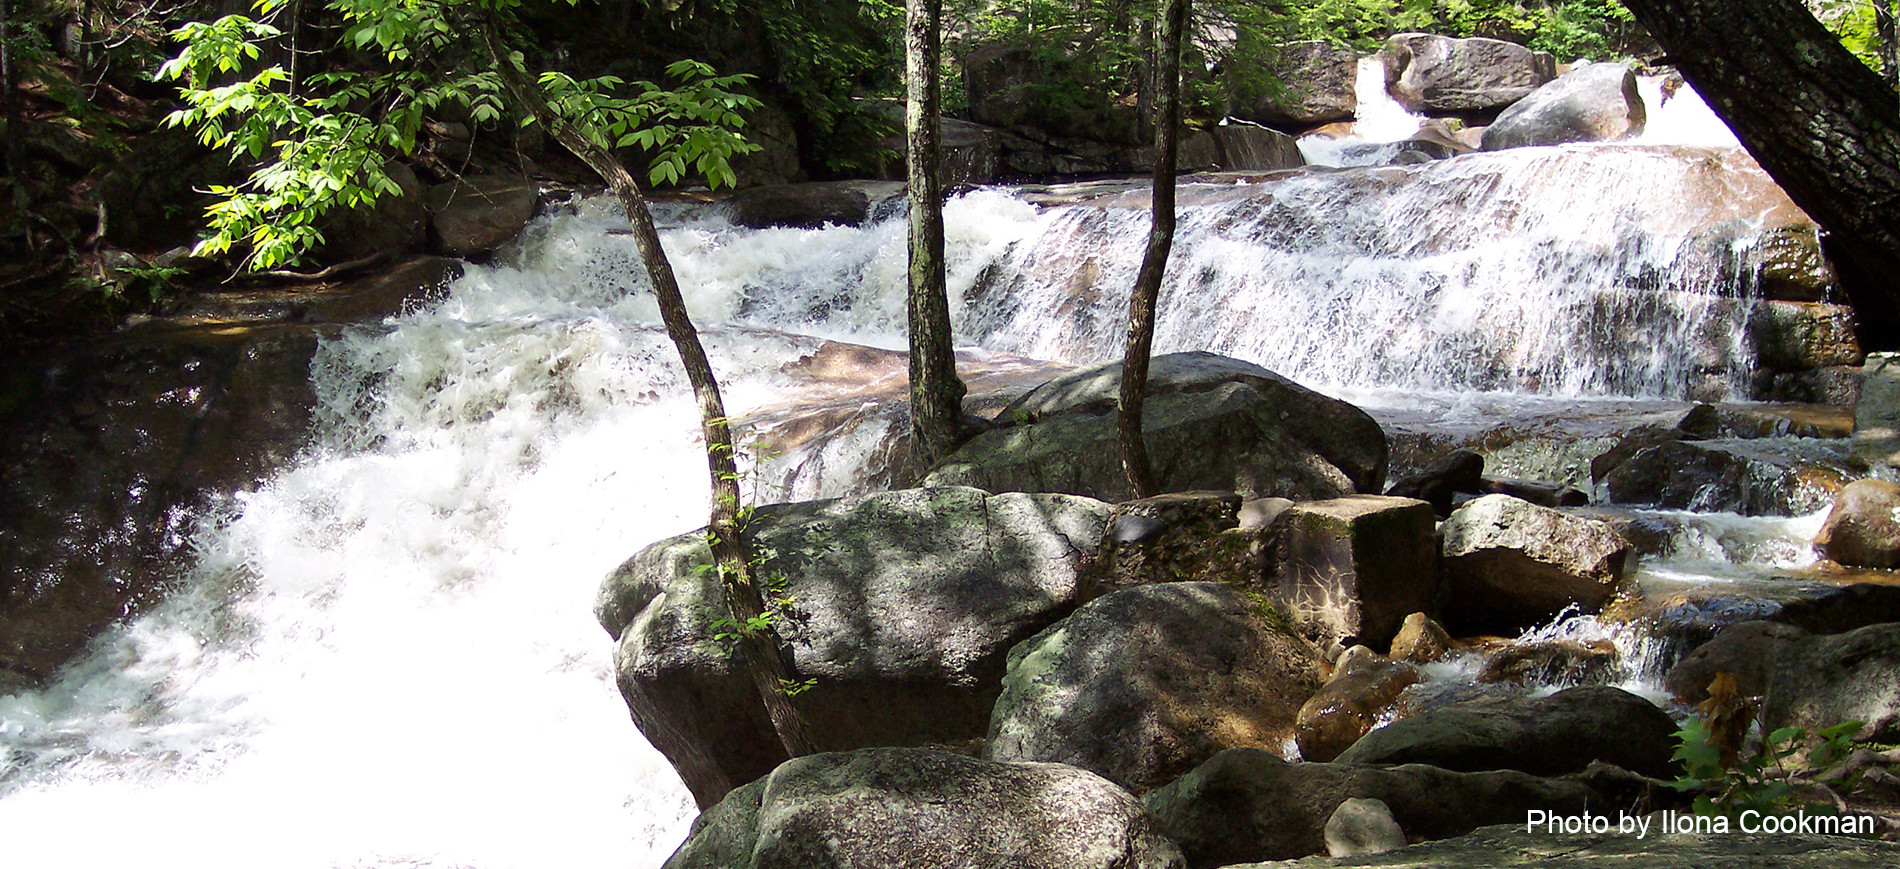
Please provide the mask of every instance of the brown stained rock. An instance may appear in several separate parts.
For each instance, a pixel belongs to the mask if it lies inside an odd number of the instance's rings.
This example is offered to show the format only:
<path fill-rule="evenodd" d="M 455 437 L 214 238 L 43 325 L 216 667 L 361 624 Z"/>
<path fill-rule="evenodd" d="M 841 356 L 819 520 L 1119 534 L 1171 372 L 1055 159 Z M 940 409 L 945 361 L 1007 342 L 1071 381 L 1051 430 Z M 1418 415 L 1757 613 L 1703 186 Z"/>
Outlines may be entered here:
<path fill-rule="evenodd" d="M 1331 761 L 1371 730 L 1405 690 L 1422 679 L 1422 674 L 1411 664 L 1376 656 L 1369 659 L 1361 658 L 1356 664 L 1345 666 L 1299 709 L 1296 737 L 1302 760 L 1320 762 Z"/>
<path fill-rule="evenodd" d="M 1452 642 L 1450 635 L 1440 624 L 1422 612 L 1415 612 L 1405 618 L 1397 635 L 1393 638 L 1390 651 L 1392 658 L 1415 664 L 1429 663 L 1441 659 L 1450 651 Z"/>
<path fill-rule="evenodd" d="M 1613 681 L 1622 660 L 1617 648 L 1607 640 L 1584 642 L 1561 640 L 1509 643 L 1487 657 L 1477 678 L 1479 682 L 1490 683 L 1508 682 L 1524 685 L 1566 685 L 1605 684 Z"/>
<path fill-rule="evenodd" d="M 1873 568 L 1900 568 L 1900 485 L 1878 479 L 1863 479 L 1850 483 L 1841 489 L 1824 523 L 1813 541 L 1817 551 L 1830 560 L 1846 566 Z"/>

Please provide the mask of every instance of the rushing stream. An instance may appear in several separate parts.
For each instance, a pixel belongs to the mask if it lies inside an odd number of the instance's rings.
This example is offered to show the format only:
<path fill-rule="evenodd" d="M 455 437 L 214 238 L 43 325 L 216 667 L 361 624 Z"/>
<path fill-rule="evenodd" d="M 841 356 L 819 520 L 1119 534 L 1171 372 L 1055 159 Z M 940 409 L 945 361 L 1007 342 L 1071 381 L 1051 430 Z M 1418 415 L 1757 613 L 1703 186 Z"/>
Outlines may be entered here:
<path fill-rule="evenodd" d="M 691 802 L 665 762 L 640 739 L 613 684 L 610 643 L 589 612 L 600 577 L 647 542 L 702 525 L 707 497 L 692 408 L 615 209 L 595 199 L 541 218 L 496 267 L 473 267 L 429 307 L 326 344 L 312 372 L 323 404 L 316 444 L 294 467 L 202 520 L 191 588 L 118 630 L 44 690 L 0 699 L 0 858 L 10 867 L 620 867 L 657 865 L 684 836 Z M 1634 144 L 1531 149 L 1401 167 L 1313 171 L 1280 180 L 1203 183 L 1184 191 L 1181 240 L 1162 307 L 1159 350 L 1208 349 L 1236 355 L 1385 412 L 1452 418 L 1472 403 L 1658 401 L 1739 394 L 1754 363 L 1741 339 L 1750 230 L 1784 205 L 1758 168 L 1735 149 Z M 754 481 L 761 501 L 853 492 L 891 428 L 888 387 L 864 390 L 791 376 L 783 367 L 831 340 L 888 348 L 902 347 L 903 224 L 896 220 L 818 230 L 742 230 L 703 210 L 662 214 L 667 240 L 737 417 L 823 399 L 866 408 L 839 431 L 759 464 Z M 982 189 L 948 207 L 953 308 L 972 365 L 1029 357 L 1076 365 L 1119 355 L 1121 311 L 1145 230 L 1146 191 L 1126 184 L 1030 190 Z"/>

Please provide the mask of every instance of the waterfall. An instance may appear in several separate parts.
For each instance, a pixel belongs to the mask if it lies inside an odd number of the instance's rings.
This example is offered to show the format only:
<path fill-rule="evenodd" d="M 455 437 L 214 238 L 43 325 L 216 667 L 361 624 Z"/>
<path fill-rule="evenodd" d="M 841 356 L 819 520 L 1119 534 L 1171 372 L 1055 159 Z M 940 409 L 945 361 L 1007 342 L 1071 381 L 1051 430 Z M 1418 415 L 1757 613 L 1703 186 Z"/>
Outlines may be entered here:
<path fill-rule="evenodd" d="M 703 524 L 707 494 L 695 414 L 615 207 L 594 199 L 540 218 L 493 266 L 475 267 L 424 308 L 326 341 L 313 367 L 321 423 L 312 447 L 288 470 L 198 519 L 197 566 L 172 597 L 113 631 L 42 690 L 0 698 L 0 838 L 10 865 L 249 867 L 613 867 L 657 865 L 683 837 L 692 811 L 683 787 L 634 729 L 614 686 L 611 644 L 589 612 L 600 577 L 644 544 Z M 1739 321 L 1750 235 L 1786 202 L 1739 151 L 1576 146 L 1476 155 L 1419 166 L 1309 171 L 1275 179 L 1186 186 L 1178 247 L 1163 296 L 1158 352 L 1207 348 L 1258 362 L 1311 385 L 1333 389 L 1681 397 L 1712 383 L 1734 390 L 1750 371 Z M 889 381 L 820 382 L 786 370 L 833 340 L 889 349 L 903 346 L 903 224 L 893 219 L 822 229 L 741 230 L 708 209 L 673 208 L 660 215 L 694 315 L 704 325 L 734 418 L 794 418 L 814 400 L 840 408 L 841 423 L 785 454 L 750 463 L 760 501 L 840 495 L 866 485 L 869 461 L 896 426 Z M 1113 183 L 969 192 L 948 205 L 952 306 L 967 362 L 1028 374 L 1012 355 L 1082 364 L 1119 355 L 1121 321 L 1147 222 L 1141 184 Z"/>
<path fill-rule="evenodd" d="M 1177 246 L 1161 300 L 1157 344 L 1161 352 L 1204 348 L 1247 359 L 1318 388 L 1393 388 L 1440 391 L 1497 390 L 1561 396 L 1675 397 L 1742 394 L 1753 363 L 1744 341 L 1745 303 L 1749 231 L 1783 207 L 1778 190 L 1737 152 L 1629 147 L 1567 146 L 1470 155 L 1421 165 L 1312 172 L 1258 183 L 1184 189 Z M 1039 236 L 1015 247 L 965 306 L 964 332 L 985 346 L 1038 357 L 1093 361 L 1117 353 L 1125 295 L 1146 229 L 1145 191 L 1051 209 Z"/>

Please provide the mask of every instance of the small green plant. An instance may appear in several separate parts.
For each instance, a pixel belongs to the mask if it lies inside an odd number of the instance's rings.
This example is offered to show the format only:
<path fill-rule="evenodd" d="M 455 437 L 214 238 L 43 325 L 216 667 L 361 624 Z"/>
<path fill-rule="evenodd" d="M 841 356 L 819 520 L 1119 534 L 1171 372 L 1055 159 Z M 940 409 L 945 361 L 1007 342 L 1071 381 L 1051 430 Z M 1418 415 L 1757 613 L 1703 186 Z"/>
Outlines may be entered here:
<path fill-rule="evenodd" d="M 1754 753 L 1738 753 L 1732 761 L 1725 763 L 1722 739 L 1705 716 L 1693 716 L 1676 735 L 1680 742 L 1672 758 L 1683 762 L 1683 772 L 1672 785 L 1679 791 L 1696 792 L 1694 810 L 1697 815 L 1722 815 L 1734 817 L 1749 811 L 1765 814 L 1799 809 L 1817 814 L 1834 812 L 1841 803 L 1839 796 L 1822 781 L 1834 778 L 1831 774 L 1853 751 L 1852 737 L 1864 727 L 1863 721 L 1846 721 L 1821 730 L 1814 735 L 1818 742 L 1807 753 L 1805 764 L 1797 764 L 1794 757 L 1810 739 L 1805 728 L 1785 727 L 1767 733 Z M 1831 798 L 1825 803 L 1810 798 L 1819 796 Z M 1851 786 L 1852 782 L 1834 781 L 1836 785 Z"/>

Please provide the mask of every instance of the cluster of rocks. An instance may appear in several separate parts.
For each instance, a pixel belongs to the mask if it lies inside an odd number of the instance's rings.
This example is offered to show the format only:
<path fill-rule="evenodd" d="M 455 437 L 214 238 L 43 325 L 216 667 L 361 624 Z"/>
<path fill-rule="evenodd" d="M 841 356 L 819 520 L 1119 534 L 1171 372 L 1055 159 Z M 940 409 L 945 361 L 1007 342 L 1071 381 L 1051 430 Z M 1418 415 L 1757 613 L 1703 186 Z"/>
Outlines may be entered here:
<path fill-rule="evenodd" d="M 1482 470 L 1454 461 L 1448 479 L 1403 481 L 1432 499 L 1383 495 L 1387 448 L 1378 426 L 1357 410 L 1235 359 L 1183 353 L 1157 358 L 1148 438 L 1167 496 L 1129 501 L 1111 457 L 1116 366 L 1079 371 L 1029 391 L 998 418 L 998 428 L 946 459 L 930 487 L 758 509 L 749 526 L 762 573 L 775 577 L 774 622 L 797 677 L 817 684 L 795 698 L 827 753 L 788 760 L 716 624 L 725 612 L 702 533 L 682 535 L 640 551 L 605 582 L 596 612 L 616 642 L 619 683 L 640 728 L 679 771 L 705 812 L 669 867 L 876 865 L 1220 866 L 1464 835 L 1486 824 L 1521 823 L 1528 809 L 1562 812 L 1674 804 L 1651 784 L 1671 777 L 1674 721 L 1650 702 L 1609 685 L 1622 674 L 1613 646 L 1565 641 L 1511 644 L 1482 638 L 1606 604 L 1621 586 L 1631 548 L 1612 524 L 1565 508 L 1553 489 L 1545 505 L 1484 489 Z M 1843 678 L 1812 683 L 1813 697 L 1778 700 L 1792 722 L 1850 713 L 1885 723 L 1855 702 L 1890 664 L 1849 665 L 1869 642 L 1851 633 L 1782 651 L 1788 667 L 1843 667 Z M 1422 691 L 1431 661 L 1481 654 L 1481 682 Z M 1525 683 L 1579 685 L 1544 698 L 1524 696 Z"/>

